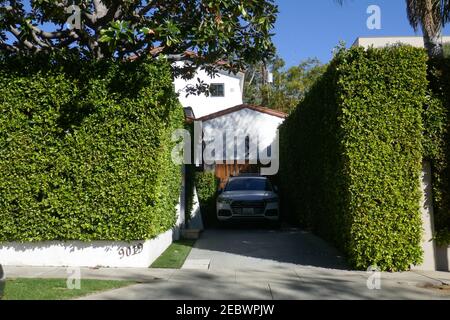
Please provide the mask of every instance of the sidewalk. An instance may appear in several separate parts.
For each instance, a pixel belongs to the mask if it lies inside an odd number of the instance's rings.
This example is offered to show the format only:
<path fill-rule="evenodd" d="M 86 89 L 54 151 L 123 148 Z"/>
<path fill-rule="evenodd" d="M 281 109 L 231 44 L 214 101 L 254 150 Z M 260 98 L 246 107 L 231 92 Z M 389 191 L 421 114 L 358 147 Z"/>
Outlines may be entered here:
<path fill-rule="evenodd" d="M 82 279 L 115 280 L 143 282 L 148 282 L 156 280 L 168 280 L 176 270 L 172 269 L 161 269 L 139 268 L 83 268 L 80 268 Z M 57 267 L 25 267 L 3 266 L 7 278 L 66 278 L 72 273 L 73 268 Z"/>
<path fill-rule="evenodd" d="M 89 296 L 81 299 L 185 299 L 189 300 L 204 299 L 208 300 L 225 299 L 260 299 L 264 300 L 279 299 L 395 299 L 450 299 L 450 294 L 449 290 L 428 289 L 423 287 L 433 285 L 440 285 L 444 282 L 450 283 L 450 273 L 428 272 L 381 273 L 381 290 L 369 290 L 366 283 L 369 275 L 365 272 L 350 271 L 310 267 L 291 267 L 287 268 L 275 267 L 260 269 L 207 270 L 203 271 L 191 270 L 141 269 L 81 268 L 82 279 L 93 279 L 130 280 L 138 282 L 138 284 Z M 31 278 L 65 278 L 68 274 L 66 268 L 46 267 L 18 267 L 4 266 L 6 278 L 24 277 Z"/>

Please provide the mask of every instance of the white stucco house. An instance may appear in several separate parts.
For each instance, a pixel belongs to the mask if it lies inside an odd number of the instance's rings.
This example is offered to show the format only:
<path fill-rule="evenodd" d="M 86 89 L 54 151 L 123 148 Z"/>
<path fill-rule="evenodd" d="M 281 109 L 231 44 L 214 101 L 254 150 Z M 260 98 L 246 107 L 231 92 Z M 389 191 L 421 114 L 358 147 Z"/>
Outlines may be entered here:
<path fill-rule="evenodd" d="M 226 183 L 229 177 L 238 175 L 242 173 L 256 173 L 268 176 L 275 175 L 279 170 L 278 151 L 278 128 L 286 117 L 285 113 L 255 105 L 242 104 L 196 119 L 202 123 L 204 151 L 204 170 L 214 171 L 222 186 Z"/>
<path fill-rule="evenodd" d="M 195 155 L 197 170 L 213 172 L 220 182 L 222 188 L 230 176 L 234 176 L 244 173 L 254 173 L 269 175 L 278 171 L 278 128 L 287 115 L 281 112 L 260 106 L 243 104 L 245 73 L 240 71 L 236 74 L 221 70 L 213 77 L 208 75 L 205 71 L 198 69 L 193 79 L 189 80 L 178 78 L 174 79 L 174 87 L 179 96 L 179 100 L 185 111 L 186 121 L 195 123 L 194 128 L 199 131 L 199 137 L 195 143 L 197 147 L 192 150 Z M 194 204 L 187 228 L 198 229 L 203 229 L 201 214 L 195 190 L 194 191 Z M 187 95 L 187 88 L 194 86 L 200 82 L 210 86 L 210 94 Z"/>
<path fill-rule="evenodd" d="M 194 121 L 201 124 L 204 148 L 202 156 L 211 151 L 210 157 L 201 159 L 201 165 L 204 170 L 215 172 L 217 177 L 224 183 L 230 175 L 237 175 L 244 172 L 261 173 L 260 167 L 270 165 L 272 157 L 272 145 L 277 139 L 277 129 L 286 117 L 285 113 L 259 106 L 243 104 L 245 73 L 241 72 L 234 74 L 223 70 L 213 77 L 209 76 L 205 71 L 199 69 L 193 80 L 184 80 L 180 78 L 174 80 L 175 89 L 179 96 L 180 102 L 185 109 L 188 121 Z M 210 85 L 210 95 L 186 95 L 186 88 L 197 85 L 198 80 Z M 211 147 L 214 143 L 218 143 L 215 148 Z"/>
<path fill-rule="evenodd" d="M 237 74 L 221 71 L 214 77 L 210 77 L 206 71 L 199 69 L 193 79 L 189 80 L 185 80 L 178 78 L 174 79 L 175 90 L 179 95 L 180 102 L 184 108 L 192 108 L 196 119 L 243 103 L 244 80 L 245 76 L 245 72 L 238 72 Z M 205 83 L 209 84 L 211 92 L 209 96 L 203 95 L 190 95 L 186 96 L 186 88 L 189 86 L 196 86 L 198 79 L 199 79 Z"/>

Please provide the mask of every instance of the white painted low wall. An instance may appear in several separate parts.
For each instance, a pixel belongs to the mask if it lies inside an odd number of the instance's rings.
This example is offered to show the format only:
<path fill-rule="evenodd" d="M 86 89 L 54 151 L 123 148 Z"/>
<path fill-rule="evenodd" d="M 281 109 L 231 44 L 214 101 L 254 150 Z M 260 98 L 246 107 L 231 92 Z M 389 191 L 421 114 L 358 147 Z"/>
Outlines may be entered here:
<path fill-rule="evenodd" d="M 173 241 L 179 239 L 184 225 L 184 205 L 179 204 L 177 208 L 177 219 L 176 226 L 172 229 L 151 240 L 127 242 L 117 241 L 94 241 L 90 242 L 74 241 L 53 241 L 22 243 L 15 242 L 5 243 L 0 243 L 0 264 L 14 266 L 68 266 L 91 267 L 124 267 L 147 268 L 168 248 Z"/>
<path fill-rule="evenodd" d="M 154 239 L 146 241 L 122 242 L 98 241 L 89 242 L 73 241 L 67 242 L 51 241 L 32 243 L 17 243 L 13 242 L 0 245 L 0 264 L 4 265 L 25 266 L 53 266 L 108 267 L 138 267 L 147 268 L 163 253 L 172 242 L 174 233 L 171 229 L 163 234 Z"/>
<path fill-rule="evenodd" d="M 433 236 L 435 232 L 434 227 L 434 215 L 433 204 L 431 164 L 427 161 L 422 162 L 422 170 L 420 179 L 421 195 L 421 215 L 423 231 L 422 237 L 423 263 L 417 266 L 412 266 L 412 270 L 431 271 L 435 271 L 437 267 L 436 264 L 436 244 Z"/>

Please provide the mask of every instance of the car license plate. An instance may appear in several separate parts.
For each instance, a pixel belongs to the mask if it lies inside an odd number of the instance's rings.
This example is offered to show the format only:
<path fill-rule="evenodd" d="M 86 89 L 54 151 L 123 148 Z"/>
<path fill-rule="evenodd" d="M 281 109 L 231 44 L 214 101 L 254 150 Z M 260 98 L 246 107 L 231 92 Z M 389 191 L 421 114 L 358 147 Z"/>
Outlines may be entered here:
<path fill-rule="evenodd" d="M 243 208 L 243 215 L 253 215 L 254 213 L 254 212 L 253 208 Z"/>

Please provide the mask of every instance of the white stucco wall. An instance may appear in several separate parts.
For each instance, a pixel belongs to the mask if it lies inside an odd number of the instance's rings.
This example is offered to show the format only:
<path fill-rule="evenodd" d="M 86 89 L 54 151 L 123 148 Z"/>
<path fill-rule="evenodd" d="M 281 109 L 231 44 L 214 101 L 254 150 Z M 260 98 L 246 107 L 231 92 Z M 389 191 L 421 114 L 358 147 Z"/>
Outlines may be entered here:
<path fill-rule="evenodd" d="M 0 262 L 2 265 L 21 266 L 59 266 L 100 267 L 140 267 L 144 268 L 149 267 L 154 260 L 161 255 L 172 242 L 173 231 L 171 230 L 154 239 L 146 241 L 124 242 L 94 241 L 89 243 L 78 241 L 63 242 L 55 241 L 50 241 L 34 243 L 27 243 L 23 244 L 14 242 L 0 245 Z"/>
<path fill-rule="evenodd" d="M 423 260 L 422 265 L 412 266 L 412 270 L 429 271 L 450 271 L 450 246 L 442 247 L 437 246 L 436 242 L 433 238 L 435 233 L 434 222 L 434 215 L 433 202 L 431 165 L 428 161 L 424 161 L 422 165 L 422 169 L 420 183 L 422 196 L 421 199 L 421 213 L 423 232 L 422 244 L 423 256 Z"/>
<path fill-rule="evenodd" d="M 407 44 L 416 47 L 424 47 L 424 42 L 423 37 L 419 36 L 400 36 L 396 37 L 361 37 L 357 38 L 353 46 L 360 46 L 366 48 L 366 49 L 372 46 L 376 48 L 380 48 L 401 43 L 402 44 Z M 450 42 L 450 36 L 444 36 L 442 40 L 443 44 L 444 43 Z"/>
<path fill-rule="evenodd" d="M 278 127 L 285 120 L 282 118 L 274 116 L 247 108 L 245 108 L 238 111 L 231 113 L 203 122 L 204 141 L 207 143 L 214 140 L 217 133 L 222 132 L 228 132 L 242 138 L 238 140 L 238 146 L 241 146 L 245 141 L 245 136 L 257 137 L 260 150 L 263 150 L 272 144 L 276 137 Z M 240 157 L 235 158 L 234 154 L 227 153 L 225 160 L 239 160 L 242 158 Z M 224 145 L 224 149 L 226 149 L 227 145 Z M 232 145 L 236 142 L 232 141 Z M 230 143 L 228 139 L 227 144 Z"/>
<path fill-rule="evenodd" d="M 436 270 L 436 246 L 434 238 L 433 240 L 434 230 L 434 214 L 432 197 L 432 182 L 431 167 L 430 162 L 424 161 L 422 165 L 422 169 L 420 182 L 421 190 L 421 214 L 423 230 L 422 238 L 423 263 L 417 266 L 413 266 L 412 269 L 417 270 L 432 271 Z"/>
<path fill-rule="evenodd" d="M 221 72 L 214 78 L 209 77 L 205 71 L 199 70 L 194 78 L 190 80 L 185 80 L 178 78 L 174 80 L 175 90 L 179 95 L 180 102 L 184 108 L 191 107 L 193 110 L 196 118 L 199 118 L 243 103 L 243 79 L 244 75 L 241 72 L 236 75 Z M 207 84 L 216 83 L 224 83 L 225 97 L 214 97 L 203 95 L 190 95 L 186 97 L 185 88 L 190 85 L 194 86 L 198 83 L 197 78 L 199 78 Z"/>
<path fill-rule="evenodd" d="M 172 229 L 151 240 L 127 242 L 119 241 L 94 241 L 90 242 L 72 241 L 50 241 L 27 243 L 10 242 L 0 244 L 0 264 L 14 266 L 64 266 L 87 267 L 125 267 L 148 268 L 168 247 L 174 240 L 179 240 L 184 220 L 184 211 L 181 215 L 182 209 L 180 205 L 177 207 L 178 214 L 176 226 Z"/>

